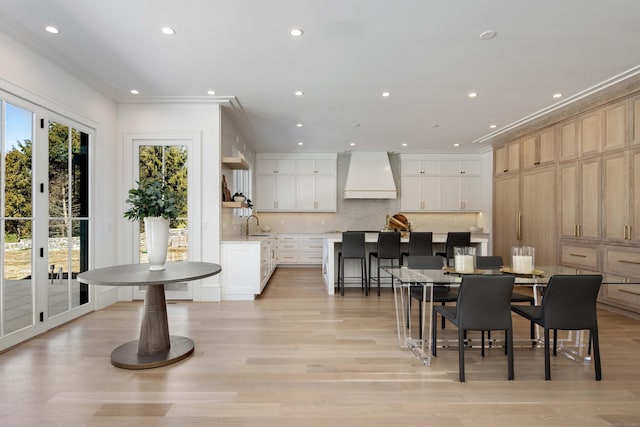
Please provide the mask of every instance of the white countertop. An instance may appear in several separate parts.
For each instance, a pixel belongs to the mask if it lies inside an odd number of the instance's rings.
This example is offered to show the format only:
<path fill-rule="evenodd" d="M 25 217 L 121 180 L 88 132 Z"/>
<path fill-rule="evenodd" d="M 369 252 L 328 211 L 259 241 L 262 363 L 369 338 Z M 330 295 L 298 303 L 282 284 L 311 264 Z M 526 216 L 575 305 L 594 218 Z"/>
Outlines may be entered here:
<path fill-rule="evenodd" d="M 220 243 L 259 243 L 271 237 L 275 237 L 275 234 L 265 233 L 259 233 L 247 236 L 233 235 L 223 236 Z"/>

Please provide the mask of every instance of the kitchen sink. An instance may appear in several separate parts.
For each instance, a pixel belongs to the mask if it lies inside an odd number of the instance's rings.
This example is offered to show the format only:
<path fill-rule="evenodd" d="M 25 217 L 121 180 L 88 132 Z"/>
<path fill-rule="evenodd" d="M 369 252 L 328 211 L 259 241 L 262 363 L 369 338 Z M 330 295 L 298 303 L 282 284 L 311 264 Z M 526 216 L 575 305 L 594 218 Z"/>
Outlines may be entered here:
<path fill-rule="evenodd" d="M 269 234 L 249 234 L 249 237 L 265 237 L 271 235 Z"/>

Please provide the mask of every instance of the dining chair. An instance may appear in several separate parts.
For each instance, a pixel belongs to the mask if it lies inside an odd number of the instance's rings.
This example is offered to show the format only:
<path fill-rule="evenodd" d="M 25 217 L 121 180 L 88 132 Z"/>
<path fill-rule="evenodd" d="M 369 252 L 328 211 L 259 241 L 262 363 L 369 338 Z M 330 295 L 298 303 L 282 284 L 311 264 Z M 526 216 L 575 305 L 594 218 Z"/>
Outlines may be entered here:
<path fill-rule="evenodd" d="M 380 270 L 382 260 L 387 260 L 391 261 L 391 266 L 395 265 L 393 260 L 397 260 L 399 266 L 401 258 L 401 236 L 400 232 L 379 232 L 378 237 L 376 251 L 370 252 L 369 255 L 369 285 L 372 279 L 377 281 L 378 295 L 380 297 Z M 377 274 L 376 279 L 373 279 L 371 272 L 372 258 L 376 258 L 377 264 Z M 393 288 L 394 279 L 393 275 L 391 275 L 391 284 Z"/>
<path fill-rule="evenodd" d="M 492 256 L 476 256 L 476 267 L 481 270 L 498 270 L 505 265 L 504 264 L 502 256 Z M 511 300 L 512 303 L 529 303 L 529 305 L 535 305 L 535 300 L 534 296 L 520 293 L 513 292 Z M 530 321 L 530 338 L 533 346 L 536 346 L 535 337 L 535 323 Z M 487 331 L 487 338 L 491 344 L 491 331 Z"/>
<path fill-rule="evenodd" d="M 557 330 L 589 330 L 589 345 L 592 345 L 596 381 L 601 380 L 601 366 L 597 320 L 597 298 L 602 282 L 602 275 L 554 275 L 550 279 L 544 293 L 541 305 L 530 306 L 512 305 L 511 310 L 515 313 L 541 326 L 544 330 L 545 364 L 545 380 L 551 380 L 550 370 L 549 331 L 553 329 L 553 355 L 557 355 Z"/>
<path fill-rule="evenodd" d="M 465 346 L 465 333 L 469 330 L 504 330 L 506 337 L 505 347 L 508 365 L 508 380 L 514 380 L 513 349 L 513 336 L 510 301 L 515 279 L 514 276 L 500 275 L 469 275 L 463 276 L 458 293 L 458 298 L 455 306 L 433 306 L 432 339 L 432 356 L 437 357 L 437 334 L 436 319 L 437 313 L 454 324 L 458 329 L 459 382 L 465 382 L 465 368 L 464 364 Z"/>
<path fill-rule="evenodd" d="M 450 260 L 454 258 L 454 247 L 465 247 L 471 245 L 471 232 L 448 232 L 445 244 L 445 252 L 437 252 L 436 255 L 444 257 L 446 260 L 446 266 L 450 265 Z"/>
<path fill-rule="evenodd" d="M 433 232 L 412 232 L 409 234 L 408 251 L 406 252 L 402 252 L 401 264 L 405 257 L 414 256 L 433 256 Z"/>
<path fill-rule="evenodd" d="M 408 268 L 434 270 L 441 270 L 444 265 L 443 258 L 439 256 L 411 255 L 407 258 L 407 264 Z M 433 302 L 443 305 L 457 301 L 458 293 L 457 288 L 452 288 L 448 285 L 433 283 Z M 411 298 L 409 302 L 408 311 L 410 317 L 411 305 L 411 300 L 416 299 L 419 304 L 419 338 L 422 339 L 422 302 L 424 297 L 426 302 L 430 302 L 430 293 L 425 295 L 423 286 L 410 286 L 410 294 Z M 442 328 L 444 328 L 445 322 L 443 317 L 442 322 Z"/>
<path fill-rule="evenodd" d="M 365 232 L 348 231 L 342 233 L 342 238 L 341 249 L 338 253 L 338 283 L 341 295 L 343 296 L 345 287 L 344 280 L 345 279 L 344 264 L 345 259 L 354 259 L 360 261 L 361 273 L 360 271 L 362 289 L 367 293 L 367 275 L 366 262 L 365 239 Z"/>

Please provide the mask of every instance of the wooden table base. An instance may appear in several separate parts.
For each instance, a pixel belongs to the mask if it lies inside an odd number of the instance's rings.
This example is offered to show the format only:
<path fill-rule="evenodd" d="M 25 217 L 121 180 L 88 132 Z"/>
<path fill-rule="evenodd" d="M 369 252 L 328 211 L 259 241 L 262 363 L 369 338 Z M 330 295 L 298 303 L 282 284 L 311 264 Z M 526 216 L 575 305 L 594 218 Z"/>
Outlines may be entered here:
<path fill-rule="evenodd" d="M 139 340 L 135 340 L 122 345 L 115 349 L 111 354 L 111 364 L 117 367 L 127 369 L 146 369 L 158 367 L 174 363 L 191 355 L 194 350 L 194 341 L 188 338 L 179 336 L 170 336 L 170 347 L 168 350 L 149 354 L 141 354 L 138 352 Z"/>

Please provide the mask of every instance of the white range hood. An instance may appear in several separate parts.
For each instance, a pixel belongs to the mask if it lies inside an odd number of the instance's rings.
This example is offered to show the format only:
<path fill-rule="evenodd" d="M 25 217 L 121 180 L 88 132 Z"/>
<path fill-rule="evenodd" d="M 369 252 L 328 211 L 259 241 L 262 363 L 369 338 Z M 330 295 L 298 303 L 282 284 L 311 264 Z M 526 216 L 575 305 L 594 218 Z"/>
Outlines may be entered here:
<path fill-rule="evenodd" d="M 343 199 L 397 199 L 395 183 L 387 152 L 352 152 L 348 169 L 345 187 L 343 194 Z"/>

